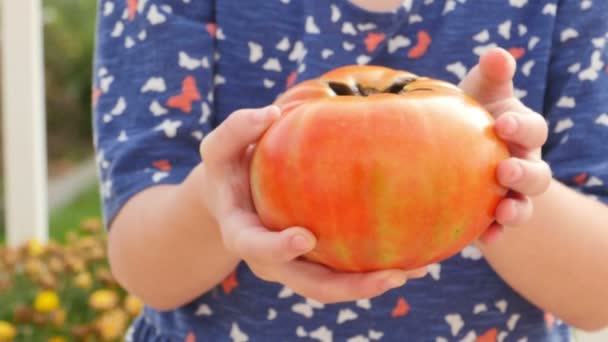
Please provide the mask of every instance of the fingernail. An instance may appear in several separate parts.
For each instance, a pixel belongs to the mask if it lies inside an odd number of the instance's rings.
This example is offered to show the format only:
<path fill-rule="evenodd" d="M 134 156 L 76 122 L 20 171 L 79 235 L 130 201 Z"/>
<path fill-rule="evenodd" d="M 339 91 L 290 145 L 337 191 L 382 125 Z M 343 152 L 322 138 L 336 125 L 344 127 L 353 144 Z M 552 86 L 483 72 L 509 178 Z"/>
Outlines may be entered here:
<path fill-rule="evenodd" d="M 418 269 L 410 271 L 410 277 L 415 278 L 420 278 L 425 277 L 428 273 L 428 272 L 427 268 L 422 268 Z"/>
<path fill-rule="evenodd" d="M 403 286 L 406 282 L 407 278 L 404 275 L 400 274 L 393 274 L 385 279 L 382 284 L 383 289 L 387 290 L 397 288 Z"/>
<path fill-rule="evenodd" d="M 517 119 L 513 116 L 512 115 L 508 115 L 502 120 L 504 121 L 503 126 L 502 132 L 504 136 L 511 136 L 515 134 L 518 128 L 518 123 Z"/>
<path fill-rule="evenodd" d="M 253 114 L 255 120 L 260 123 L 264 123 L 270 116 L 270 114 L 275 110 L 272 108 L 277 106 L 271 105 L 266 107 L 265 107 L 258 110 Z"/>
<path fill-rule="evenodd" d="M 510 208 L 510 217 L 507 219 L 512 220 L 514 220 L 517 216 L 519 211 L 519 207 L 516 201 L 511 201 Z"/>
<path fill-rule="evenodd" d="M 298 234 L 299 235 L 294 235 L 291 239 L 291 244 L 294 249 L 300 251 L 306 251 L 312 248 L 314 246 L 313 245 L 312 241 L 308 238 L 302 235 Z"/>
<path fill-rule="evenodd" d="M 253 116 L 256 121 L 256 122 L 263 123 L 266 119 L 268 116 L 269 111 L 268 108 L 270 107 L 265 107 L 254 112 Z"/>
<path fill-rule="evenodd" d="M 511 171 L 506 175 L 506 179 L 505 180 L 507 184 L 511 185 L 517 182 L 521 177 L 523 173 L 522 166 L 517 162 L 512 164 Z"/>

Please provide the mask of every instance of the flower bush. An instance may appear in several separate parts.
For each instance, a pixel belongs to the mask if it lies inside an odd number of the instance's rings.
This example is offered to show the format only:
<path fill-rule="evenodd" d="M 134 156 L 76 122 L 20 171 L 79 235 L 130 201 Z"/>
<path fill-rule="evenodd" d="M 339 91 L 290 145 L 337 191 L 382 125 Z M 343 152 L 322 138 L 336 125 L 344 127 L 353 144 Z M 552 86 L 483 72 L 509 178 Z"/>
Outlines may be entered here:
<path fill-rule="evenodd" d="M 66 341 L 118 341 L 122 339 L 130 323 L 142 310 L 142 303 L 119 286 L 110 272 L 106 257 L 106 236 L 97 217 L 84 220 L 78 230 L 70 232 L 67 243 L 63 244 L 51 241 L 45 246 L 34 240 L 18 248 L 0 247 L 0 342 L 25 341 L 57 342 Z"/>

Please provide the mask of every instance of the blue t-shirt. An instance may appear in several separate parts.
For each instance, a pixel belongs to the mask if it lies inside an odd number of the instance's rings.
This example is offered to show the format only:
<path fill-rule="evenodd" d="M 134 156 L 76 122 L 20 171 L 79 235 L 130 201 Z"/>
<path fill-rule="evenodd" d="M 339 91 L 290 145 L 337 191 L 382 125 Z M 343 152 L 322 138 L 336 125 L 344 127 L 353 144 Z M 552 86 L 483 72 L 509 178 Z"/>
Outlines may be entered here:
<path fill-rule="evenodd" d="M 608 201 L 608 46 L 608 1 L 553 0 L 407 0 L 394 12 L 373 13 L 344 0 L 320 1 L 286 0 L 100 0 L 94 91 L 95 115 L 95 137 L 106 225 L 133 194 L 157 184 L 180 183 L 199 161 L 198 147 L 201 139 L 235 110 L 246 107 L 261 107 L 270 103 L 289 86 L 346 64 L 375 64 L 398 68 L 456 83 L 477 63 L 480 53 L 493 46 L 505 47 L 516 57 L 519 66 L 515 79 L 516 94 L 526 105 L 547 117 L 551 136 L 544 148 L 544 157 L 552 167 L 556 179 L 599 200 Z M 437 341 L 568 341 L 571 333 L 566 324 L 523 299 L 498 276 L 474 247 L 469 246 L 450 259 L 430 266 L 430 275 L 373 299 L 325 306 L 301 297 L 280 285 L 259 280 L 243 262 L 223 283 L 176 311 L 161 313 L 149 308 L 135 322 L 128 336 L 134 341 Z"/>

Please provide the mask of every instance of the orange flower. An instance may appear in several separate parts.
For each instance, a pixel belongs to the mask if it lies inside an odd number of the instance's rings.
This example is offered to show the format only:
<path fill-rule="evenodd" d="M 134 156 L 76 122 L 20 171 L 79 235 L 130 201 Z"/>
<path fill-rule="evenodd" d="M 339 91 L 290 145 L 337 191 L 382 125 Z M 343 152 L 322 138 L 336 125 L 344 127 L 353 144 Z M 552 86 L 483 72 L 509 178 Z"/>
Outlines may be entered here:
<path fill-rule="evenodd" d="M 52 313 L 51 318 L 52 323 L 57 327 L 60 327 L 64 325 L 66 320 L 67 315 L 65 310 L 61 309 L 58 310 Z"/>
<path fill-rule="evenodd" d="M 94 332 L 93 330 L 94 328 L 89 325 L 74 325 L 70 330 L 71 335 L 78 340 L 87 340 L 88 337 Z"/>
<path fill-rule="evenodd" d="M 69 231 L 66 236 L 66 237 L 68 244 L 72 244 L 75 243 L 78 238 L 78 234 L 74 231 Z"/>
<path fill-rule="evenodd" d="M 50 258 L 48 263 L 49 267 L 49 268 L 53 273 L 58 274 L 63 273 L 65 270 L 65 265 L 63 261 L 59 258 L 55 256 L 54 256 Z"/>
<path fill-rule="evenodd" d="M 45 267 L 41 260 L 40 260 L 36 258 L 29 258 L 25 261 L 24 268 L 26 273 L 32 280 L 36 280 L 38 279 L 45 268 Z"/>
<path fill-rule="evenodd" d="M 10 248 L 6 248 L 8 249 L 5 249 L 3 254 L 2 257 L 4 263 L 8 268 L 12 268 L 17 262 L 19 259 L 19 253 L 16 249 Z"/>
<path fill-rule="evenodd" d="M 14 322 L 18 324 L 21 323 L 25 323 L 27 324 L 29 323 L 33 320 L 34 310 L 24 305 L 19 304 L 14 308 L 13 312 Z"/>
<path fill-rule="evenodd" d="M 89 217 L 91 218 L 87 218 L 82 221 L 81 226 L 82 230 L 87 231 L 85 232 L 93 233 L 97 232 L 101 230 L 102 224 L 100 219 L 96 217 Z"/>
<path fill-rule="evenodd" d="M 86 264 L 84 260 L 80 257 L 79 256 L 69 255 L 70 256 L 66 256 L 66 262 L 71 271 L 76 272 L 82 272 L 86 268 Z"/>
<path fill-rule="evenodd" d="M 0 277 L 0 293 L 5 291 L 12 287 L 12 282 L 10 278 L 6 278 Z M 0 271 L 2 271 L 1 268 Z"/>
<path fill-rule="evenodd" d="M 102 246 L 99 245 L 91 247 L 89 254 L 90 260 L 99 261 L 104 260 L 106 256 L 105 250 Z"/>
<path fill-rule="evenodd" d="M 62 248 L 60 244 L 53 240 L 51 240 L 46 244 L 46 248 L 47 252 L 54 254 L 58 254 L 60 253 Z"/>
<path fill-rule="evenodd" d="M 102 267 L 97 270 L 96 274 L 96 278 L 100 280 L 105 286 L 110 287 L 117 285 L 117 283 L 108 267 Z"/>
<path fill-rule="evenodd" d="M 55 276 L 47 271 L 42 273 L 38 280 L 39 285 L 43 288 L 46 289 L 55 289 L 57 286 L 57 280 Z"/>

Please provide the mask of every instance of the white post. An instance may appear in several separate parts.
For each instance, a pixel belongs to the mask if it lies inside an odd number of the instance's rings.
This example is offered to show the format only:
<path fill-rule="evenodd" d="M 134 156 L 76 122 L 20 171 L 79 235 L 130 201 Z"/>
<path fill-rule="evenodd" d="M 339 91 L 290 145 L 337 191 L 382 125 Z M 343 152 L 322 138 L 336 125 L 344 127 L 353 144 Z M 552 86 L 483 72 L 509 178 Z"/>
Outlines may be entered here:
<path fill-rule="evenodd" d="M 40 0 L 2 0 L 2 82 L 4 171 L 7 241 L 9 245 L 16 246 L 30 239 L 36 239 L 45 243 L 48 238 L 46 140 L 44 90 L 42 21 Z"/>

